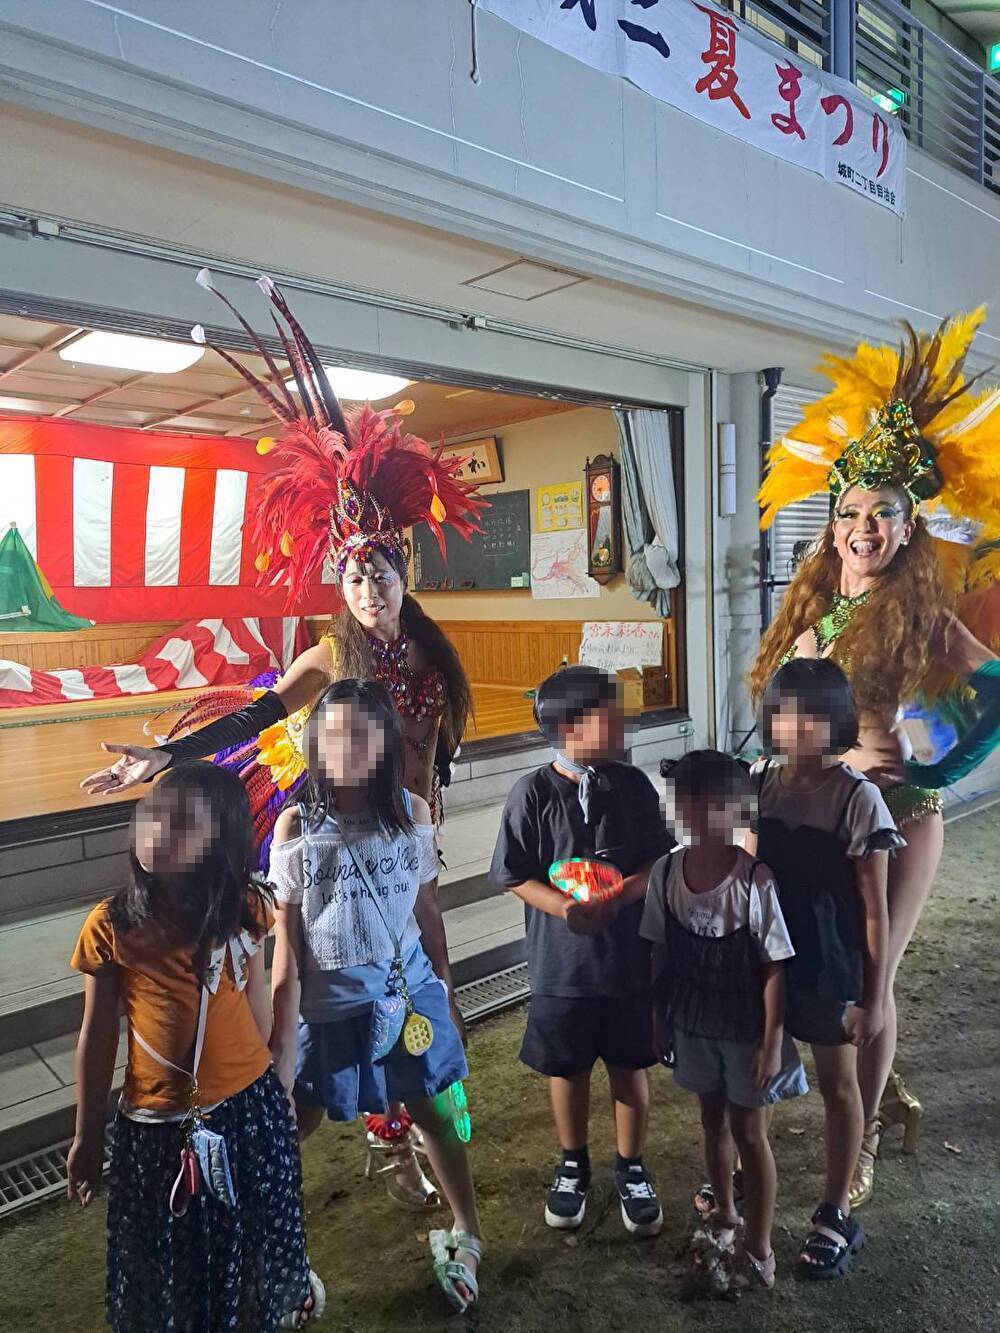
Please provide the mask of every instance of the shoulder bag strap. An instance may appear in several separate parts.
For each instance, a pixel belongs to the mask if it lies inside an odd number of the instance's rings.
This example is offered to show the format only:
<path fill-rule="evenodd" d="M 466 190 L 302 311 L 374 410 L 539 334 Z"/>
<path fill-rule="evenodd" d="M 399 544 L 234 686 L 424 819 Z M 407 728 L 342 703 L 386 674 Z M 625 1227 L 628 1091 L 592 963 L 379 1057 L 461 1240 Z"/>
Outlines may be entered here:
<path fill-rule="evenodd" d="M 193 1068 L 189 1071 L 178 1066 L 161 1055 L 146 1041 L 133 1025 L 131 1028 L 133 1036 L 143 1050 L 163 1068 L 171 1069 L 189 1079 L 196 1084 L 202 1054 L 207 1023 L 207 1012 L 209 993 L 207 986 L 201 986 L 198 1022 L 196 1032 Z"/>
<path fill-rule="evenodd" d="M 402 960 L 401 949 L 402 940 L 390 924 L 380 904 L 377 891 L 374 887 L 370 876 L 362 858 L 358 854 L 345 835 L 343 830 L 337 825 L 343 842 L 362 881 L 378 913 L 393 944 L 395 961 L 401 964 Z"/>

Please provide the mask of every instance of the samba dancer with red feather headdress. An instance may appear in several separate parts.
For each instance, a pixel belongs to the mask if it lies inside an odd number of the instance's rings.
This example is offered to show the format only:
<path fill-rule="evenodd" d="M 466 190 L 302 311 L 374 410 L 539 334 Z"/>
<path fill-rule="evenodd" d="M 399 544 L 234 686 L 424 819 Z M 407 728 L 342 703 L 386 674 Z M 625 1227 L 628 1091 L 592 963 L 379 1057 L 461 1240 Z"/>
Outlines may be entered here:
<path fill-rule="evenodd" d="M 264 858 L 276 814 L 300 781 L 304 770 L 299 739 L 305 715 L 330 682 L 347 677 L 377 678 L 388 687 L 403 718 L 407 741 L 406 786 L 435 804 L 466 723 L 471 702 L 468 682 L 452 644 L 406 591 L 408 547 L 403 530 L 419 522 L 429 524 L 444 551 L 444 524 L 468 539 L 488 502 L 478 497 L 476 487 L 456 479 L 463 460 L 448 458 L 402 428 L 412 403 L 377 412 L 369 404 L 346 413 L 334 395 L 317 354 L 270 278 L 259 279 L 299 394 L 293 394 L 265 344 L 202 269 L 198 284 L 215 292 L 236 315 L 270 370 L 267 383 L 220 347 L 213 349 L 252 385 L 283 424 L 279 441 L 261 440 L 257 450 L 274 455 L 280 466 L 262 485 L 255 531 L 259 577 L 273 584 L 287 582 L 289 608 L 299 603 L 329 558 L 334 567 L 345 605 L 318 644 L 299 656 L 282 678 L 260 677 L 245 692 L 230 690 L 204 695 L 187 705 L 161 747 L 107 746 L 120 759 L 82 784 L 93 794 L 117 791 L 148 780 L 177 759 L 211 756 L 237 771 L 248 785 Z M 206 333 L 197 325 L 191 335 L 204 344 Z"/>
<path fill-rule="evenodd" d="M 392 410 L 344 410 L 335 397 L 318 355 L 269 277 L 259 279 L 298 394 L 294 395 L 265 343 L 202 269 L 196 280 L 232 310 L 268 368 L 268 381 L 262 380 L 222 348 L 213 349 L 256 389 L 283 426 L 278 440 L 261 440 L 257 451 L 274 454 L 280 465 L 262 486 L 255 531 L 259 577 L 271 583 L 287 582 L 289 608 L 298 604 L 330 559 L 344 603 L 319 643 L 301 654 L 279 680 L 275 671 L 257 678 L 245 689 L 214 691 L 187 704 L 160 746 L 104 745 L 117 759 L 81 784 L 90 794 L 112 793 L 149 780 L 176 760 L 209 757 L 238 774 L 248 789 L 264 867 L 277 815 L 305 778 L 301 733 L 312 707 L 332 683 L 345 678 L 377 679 L 387 687 L 401 716 L 406 743 L 405 787 L 427 801 L 440 820 L 440 787 L 445 784 L 470 711 L 470 685 L 452 644 L 406 589 L 409 551 L 404 529 L 421 521 L 431 526 L 444 552 L 444 525 L 469 538 L 487 502 L 457 476 L 462 463 L 405 431 L 403 421 L 413 404 L 402 403 Z M 401 1110 L 369 1132 L 369 1152 L 385 1159 L 390 1195 L 409 1207 L 436 1205 L 436 1193 L 413 1162 L 406 1114 Z M 440 932 L 440 963 L 449 980 L 443 926 Z M 196 325 L 191 337 L 205 344 L 205 329 Z"/>

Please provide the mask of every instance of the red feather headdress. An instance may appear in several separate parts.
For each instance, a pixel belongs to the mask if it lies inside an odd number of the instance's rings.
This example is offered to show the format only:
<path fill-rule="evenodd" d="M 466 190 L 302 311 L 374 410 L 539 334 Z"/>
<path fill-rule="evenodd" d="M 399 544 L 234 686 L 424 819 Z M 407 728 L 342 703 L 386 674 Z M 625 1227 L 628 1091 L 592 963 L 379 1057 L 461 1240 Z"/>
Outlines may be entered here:
<path fill-rule="evenodd" d="M 272 583 L 287 577 L 290 605 L 300 598 L 329 554 L 341 574 L 350 558 L 367 563 L 376 549 L 407 557 L 404 529 L 422 521 L 432 528 L 444 555 L 444 523 L 467 539 L 479 529 L 478 516 L 489 502 L 479 497 L 477 485 L 457 480 L 464 459 L 449 457 L 402 429 L 403 404 L 391 410 L 374 410 L 370 404 L 346 413 L 336 399 L 317 354 L 272 280 L 264 276 L 257 282 L 270 301 L 273 322 L 299 391 L 299 402 L 293 397 L 266 346 L 226 297 L 214 287 L 208 269 L 197 274 L 198 284 L 216 293 L 235 314 L 269 368 L 270 386 L 221 348 L 213 349 L 250 383 L 284 425 L 277 445 L 263 440 L 257 448 L 264 453 L 275 449 L 281 465 L 262 485 L 255 529 L 258 573 Z M 202 326 L 191 330 L 195 342 L 206 343 Z"/>

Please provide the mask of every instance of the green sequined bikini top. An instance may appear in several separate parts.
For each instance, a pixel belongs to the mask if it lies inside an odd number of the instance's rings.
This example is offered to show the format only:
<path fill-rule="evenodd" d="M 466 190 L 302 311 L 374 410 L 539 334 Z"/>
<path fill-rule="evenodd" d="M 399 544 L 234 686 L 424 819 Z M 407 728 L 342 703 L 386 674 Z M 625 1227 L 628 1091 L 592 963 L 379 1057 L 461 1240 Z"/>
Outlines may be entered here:
<path fill-rule="evenodd" d="M 816 643 L 817 653 L 822 655 L 846 629 L 857 609 L 867 601 L 872 590 L 868 589 L 859 595 L 852 597 L 845 597 L 839 591 L 835 591 L 830 609 L 812 628 Z M 797 656 L 794 643 L 781 659 L 780 666 Z"/>

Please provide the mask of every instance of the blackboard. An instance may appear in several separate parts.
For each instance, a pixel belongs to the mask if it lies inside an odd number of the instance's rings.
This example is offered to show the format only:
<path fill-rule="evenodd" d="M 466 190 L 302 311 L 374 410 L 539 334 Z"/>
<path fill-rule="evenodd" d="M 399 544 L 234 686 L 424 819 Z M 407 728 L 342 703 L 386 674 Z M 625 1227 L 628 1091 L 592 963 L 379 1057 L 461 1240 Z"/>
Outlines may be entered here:
<path fill-rule="evenodd" d="M 530 587 L 530 491 L 522 490 L 488 496 L 490 507 L 479 516 L 482 531 L 467 541 L 445 526 L 447 561 L 443 561 L 435 535 L 424 524 L 413 528 L 414 583 L 417 591 L 505 590 Z"/>

